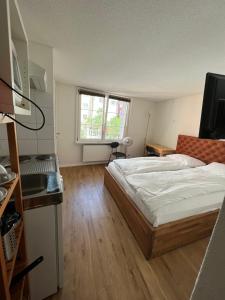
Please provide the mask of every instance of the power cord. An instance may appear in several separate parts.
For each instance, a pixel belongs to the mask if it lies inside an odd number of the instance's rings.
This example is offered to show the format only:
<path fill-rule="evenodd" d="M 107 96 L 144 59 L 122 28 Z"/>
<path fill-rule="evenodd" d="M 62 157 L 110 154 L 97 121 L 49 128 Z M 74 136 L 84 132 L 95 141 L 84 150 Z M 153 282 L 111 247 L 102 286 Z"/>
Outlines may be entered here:
<path fill-rule="evenodd" d="M 45 124 L 45 116 L 41 108 L 33 101 L 19 92 L 10 85 L 4 80 L 1 78 L 0 77 L 0 81 L 4 83 L 7 87 L 16 93 L 23 98 L 30 102 L 39 110 L 41 114 L 43 119 L 42 124 L 41 126 L 37 128 L 33 128 L 25 125 L 8 114 L 6 113 L 0 112 L 5 116 L 6 116 L 10 119 L 14 121 L 21 126 L 32 131 L 37 131 L 43 128 Z"/>

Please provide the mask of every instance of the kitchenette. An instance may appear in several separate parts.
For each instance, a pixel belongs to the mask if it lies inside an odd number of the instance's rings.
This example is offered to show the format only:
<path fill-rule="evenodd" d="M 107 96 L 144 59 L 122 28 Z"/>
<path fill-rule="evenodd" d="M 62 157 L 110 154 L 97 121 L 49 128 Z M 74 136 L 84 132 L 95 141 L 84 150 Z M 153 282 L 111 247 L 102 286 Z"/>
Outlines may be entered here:
<path fill-rule="evenodd" d="M 31 300 L 38 300 L 43 299 L 53 294 L 57 293 L 58 289 L 63 287 L 63 251 L 62 228 L 62 212 L 63 190 L 63 180 L 59 171 L 57 158 L 55 154 L 48 154 L 44 155 L 23 155 L 19 157 L 22 191 L 24 210 L 24 219 L 26 236 L 27 256 L 27 261 L 28 265 L 34 261 L 39 257 L 43 257 L 43 261 L 29 273 L 30 293 Z M 3 185 L 7 178 L 10 180 L 11 169 L 9 157 L 0 157 L 1 173 L 3 174 L 5 168 L 5 176 L 1 177 Z"/>

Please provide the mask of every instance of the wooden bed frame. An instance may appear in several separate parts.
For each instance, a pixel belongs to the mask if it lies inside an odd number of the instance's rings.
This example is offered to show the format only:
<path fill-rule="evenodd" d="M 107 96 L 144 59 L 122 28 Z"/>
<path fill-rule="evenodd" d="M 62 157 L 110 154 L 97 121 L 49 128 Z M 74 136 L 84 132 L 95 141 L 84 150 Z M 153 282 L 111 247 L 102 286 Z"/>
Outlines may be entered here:
<path fill-rule="evenodd" d="M 148 221 L 134 202 L 128 195 L 121 186 L 108 171 L 106 167 L 105 172 L 104 183 L 119 208 L 127 223 L 130 229 L 134 235 L 144 255 L 148 259 L 161 255 L 169 251 L 206 237 L 211 234 L 217 218 L 219 210 L 201 214 L 171 222 L 155 227 Z M 212 140 L 207 140 L 183 135 L 179 135 L 176 149 L 176 153 L 186 154 L 199 159 L 207 163 L 216 162 L 225 163 L 225 142 Z"/>

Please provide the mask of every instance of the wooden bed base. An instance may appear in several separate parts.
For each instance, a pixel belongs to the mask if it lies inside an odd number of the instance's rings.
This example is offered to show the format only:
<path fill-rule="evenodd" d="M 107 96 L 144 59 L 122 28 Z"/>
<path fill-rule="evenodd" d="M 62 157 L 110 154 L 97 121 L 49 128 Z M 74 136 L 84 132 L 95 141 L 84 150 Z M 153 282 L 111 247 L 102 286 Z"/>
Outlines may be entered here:
<path fill-rule="evenodd" d="M 155 227 L 149 222 L 123 189 L 110 173 L 105 169 L 104 183 L 111 194 L 125 219 L 130 229 L 134 235 L 146 259 L 152 258 L 163 254 L 169 251 L 206 237 L 210 235 L 213 229 L 219 210 L 207 213 L 205 213 L 175 221 Z"/>

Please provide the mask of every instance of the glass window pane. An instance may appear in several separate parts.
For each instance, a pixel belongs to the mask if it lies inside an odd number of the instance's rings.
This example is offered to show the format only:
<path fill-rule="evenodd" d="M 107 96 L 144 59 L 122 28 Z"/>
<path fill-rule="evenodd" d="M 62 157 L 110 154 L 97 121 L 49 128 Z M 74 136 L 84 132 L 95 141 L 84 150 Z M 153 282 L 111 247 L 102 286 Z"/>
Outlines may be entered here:
<path fill-rule="evenodd" d="M 104 104 L 105 98 L 101 97 L 85 95 L 81 94 L 80 97 L 81 104 L 80 117 L 80 138 L 83 139 L 102 139 L 102 133 Z"/>
<path fill-rule="evenodd" d="M 86 95 L 80 94 L 80 138 L 83 140 L 87 139 L 88 140 L 93 139 L 99 140 L 103 140 L 103 131 L 105 140 L 121 140 L 124 136 L 124 132 L 128 110 L 129 104 L 128 102 L 112 99 L 108 100 L 107 112 L 104 112 L 104 106 L 106 101 L 105 97 L 101 97 L 90 95 Z M 103 122 L 107 122 L 104 125 Z"/>
<path fill-rule="evenodd" d="M 112 113 L 108 111 L 107 116 L 107 122 L 111 122 L 109 121 L 111 120 L 117 116 L 117 114 L 116 113 Z"/>
<path fill-rule="evenodd" d="M 104 103 L 105 98 L 101 97 L 93 96 L 89 95 L 85 95 L 81 94 L 80 96 L 81 102 L 81 109 L 93 110 L 100 111 L 98 110 L 103 111 Z"/>
<path fill-rule="evenodd" d="M 93 126 L 97 125 L 101 125 L 102 127 L 103 119 L 103 112 L 101 111 L 93 111 L 92 114 L 92 122 Z"/>
<path fill-rule="evenodd" d="M 87 125 L 81 125 L 80 128 L 80 138 L 82 139 L 86 139 L 88 135 L 87 132 Z"/>
<path fill-rule="evenodd" d="M 119 127 L 107 127 L 106 130 L 106 135 L 105 133 L 106 139 L 111 140 L 115 139 L 116 140 L 121 139 L 121 128 Z"/>
<path fill-rule="evenodd" d="M 80 129 L 80 138 L 83 139 L 101 139 L 102 137 L 102 128 L 101 126 L 97 126 L 87 125 L 81 124 Z"/>
<path fill-rule="evenodd" d="M 103 111 L 104 102 L 104 98 L 100 97 L 93 97 L 95 98 L 93 104 L 93 110 L 98 111 Z"/>
<path fill-rule="evenodd" d="M 81 99 L 81 109 L 85 109 L 88 110 L 90 107 L 91 100 L 91 96 L 85 95 L 81 94 L 83 95 L 80 95 Z"/>
<path fill-rule="evenodd" d="M 129 102 L 126 102 L 117 100 L 109 99 L 107 116 L 106 120 L 105 139 L 110 140 L 121 140 L 124 136 L 124 132 L 127 115 Z"/>
<path fill-rule="evenodd" d="M 109 99 L 108 110 L 109 113 L 117 113 L 118 105 L 118 101 L 116 100 Z"/>
<path fill-rule="evenodd" d="M 87 110 L 81 110 L 81 116 L 80 120 L 82 124 L 87 123 L 88 123 L 89 115 L 89 111 Z"/>

